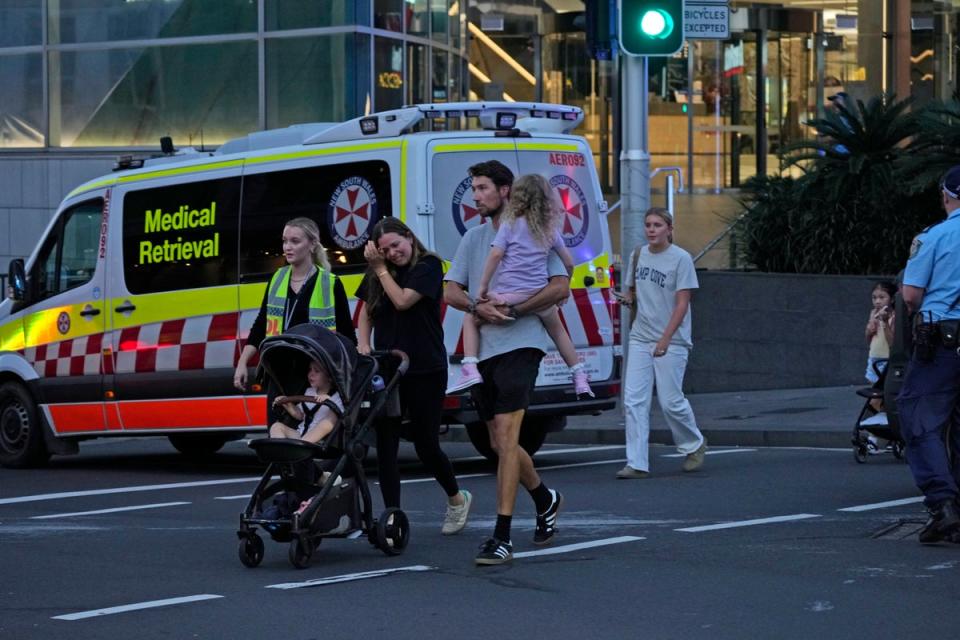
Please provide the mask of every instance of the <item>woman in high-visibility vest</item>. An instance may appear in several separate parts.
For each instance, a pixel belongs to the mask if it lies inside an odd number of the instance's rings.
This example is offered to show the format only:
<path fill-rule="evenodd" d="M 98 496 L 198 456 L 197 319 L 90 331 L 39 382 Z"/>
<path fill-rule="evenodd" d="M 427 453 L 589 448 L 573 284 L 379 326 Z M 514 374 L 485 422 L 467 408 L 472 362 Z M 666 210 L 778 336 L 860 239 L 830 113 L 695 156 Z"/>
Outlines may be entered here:
<path fill-rule="evenodd" d="M 234 376 L 234 386 L 245 391 L 248 374 L 248 362 L 258 350 L 264 337 L 278 335 L 288 328 L 309 322 L 332 328 L 356 343 L 356 335 L 345 290 L 339 279 L 332 273 L 325 249 L 321 244 L 319 230 L 315 222 L 309 218 L 299 217 L 286 222 L 282 235 L 283 253 L 287 263 L 274 274 L 265 292 L 260 311 L 252 326 L 246 343 L 241 352 Z M 272 416 L 274 409 L 268 405 L 268 418 L 282 417 L 282 413 Z"/>
<path fill-rule="evenodd" d="M 439 444 L 439 432 L 447 379 L 447 354 L 444 344 L 440 310 L 443 288 L 443 271 L 441 258 L 427 250 L 408 227 L 396 218 L 387 217 L 377 223 L 363 252 L 370 266 L 355 296 L 365 304 L 359 319 L 359 352 L 368 354 L 373 346 L 379 350 L 400 349 L 409 356 L 409 369 L 399 382 L 399 397 L 402 412 L 410 418 L 410 435 L 419 459 L 435 478 L 447 497 L 446 515 L 441 530 L 445 536 L 463 531 L 470 509 L 471 493 L 460 489 L 451 464 Z M 381 492 L 386 507 L 400 507 L 401 480 L 397 459 L 401 426 L 399 421 L 381 420 L 377 426 L 377 454 Z"/>

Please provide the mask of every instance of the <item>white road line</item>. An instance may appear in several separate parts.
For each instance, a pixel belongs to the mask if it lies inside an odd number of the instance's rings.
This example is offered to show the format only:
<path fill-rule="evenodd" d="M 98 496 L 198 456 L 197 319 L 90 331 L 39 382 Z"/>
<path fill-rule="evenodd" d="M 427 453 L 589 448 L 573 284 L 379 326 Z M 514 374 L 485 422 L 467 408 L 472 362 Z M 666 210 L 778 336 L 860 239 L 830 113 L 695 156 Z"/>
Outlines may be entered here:
<path fill-rule="evenodd" d="M 793 514 L 795 515 L 780 516 L 724 523 L 675 529 L 675 531 L 695 533 L 699 532 L 742 527 L 799 520 L 822 517 L 817 514 Z"/>
<path fill-rule="evenodd" d="M 630 542 L 645 540 L 645 537 L 629 536 L 621 536 L 612 538 L 555 547 L 533 551 L 515 553 L 514 558 L 524 558 L 551 555 L 570 553 L 581 550 Z"/>
<path fill-rule="evenodd" d="M 227 496 L 215 497 L 214 500 L 232 500 L 249 499 L 252 495 L 248 493 L 248 494 L 237 495 Z"/>
<path fill-rule="evenodd" d="M 573 463 L 560 465 L 540 466 L 536 466 L 536 470 L 554 470 L 559 469 L 580 467 L 601 465 L 619 463 L 625 462 L 626 458 L 618 458 L 616 459 L 612 459 L 579 463 Z"/>
<path fill-rule="evenodd" d="M 185 488 L 189 487 L 210 486 L 255 482 L 260 480 L 260 476 L 256 477 L 176 483 L 120 487 L 114 488 L 32 495 L 9 498 L 0 498 L 0 505 L 52 500 L 102 495 Z"/>
<path fill-rule="evenodd" d="M 30 519 L 48 519 L 103 514 L 128 511 L 150 509 L 192 504 L 189 502 L 170 502 L 166 503 L 160 503 L 112 508 L 88 511 L 67 513 L 51 514 L 31 517 Z"/>
<path fill-rule="evenodd" d="M 594 447 L 588 446 L 558 449 L 540 449 L 536 454 L 537 458 L 544 456 L 551 455 L 574 453 L 594 452 L 618 449 L 623 450 L 625 445 L 607 445 Z M 451 461 L 461 462 L 483 461 L 487 459 L 481 455 L 461 458 L 451 458 Z"/>
<path fill-rule="evenodd" d="M 716 455 L 736 453 L 756 452 L 758 449 L 750 448 L 739 448 L 735 449 L 713 450 L 708 449 L 705 453 L 705 455 Z M 659 457 L 666 458 L 676 458 L 685 457 L 688 454 L 676 453 L 674 454 L 664 454 Z"/>
<path fill-rule="evenodd" d="M 222 598 L 225 596 L 212 594 L 201 594 L 197 595 L 151 601 L 118 606 L 75 613 L 55 616 L 51 619 L 72 621 L 101 616 L 145 609 L 162 607 L 199 601 Z"/>
<path fill-rule="evenodd" d="M 911 504 L 919 503 L 923 501 L 923 497 L 912 497 L 914 498 L 909 498 L 870 504 L 860 505 L 838 509 L 838 511 L 845 512 L 861 512 L 887 508 Z"/>
<path fill-rule="evenodd" d="M 355 573 L 308 580 L 303 582 L 283 583 L 268 585 L 264 588 L 285 590 L 320 586 L 367 579 L 383 577 L 397 573 L 434 571 L 436 567 L 421 565 L 413 565 L 411 566 L 394 568 L 375 571 Z"/>

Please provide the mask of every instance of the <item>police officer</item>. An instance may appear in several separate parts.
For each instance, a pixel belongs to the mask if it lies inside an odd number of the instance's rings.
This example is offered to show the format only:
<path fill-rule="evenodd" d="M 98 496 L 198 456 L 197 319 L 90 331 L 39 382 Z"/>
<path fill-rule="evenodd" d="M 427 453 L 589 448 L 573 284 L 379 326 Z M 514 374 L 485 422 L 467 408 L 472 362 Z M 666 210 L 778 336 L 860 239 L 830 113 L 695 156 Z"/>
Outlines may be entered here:
<path fill-rule="evenodd" d="M 941 183 L 942 199 L 947 218 L 927 229 L 914 240 L 903 278 L 902 296 L 914 319 L 914 350 L 897 403 L 908 462 L 918 488 L 923 492 L 930 517 L 919 533 L 920 542 L 927 544 L 947 540 L 960 543 L 960 505 L 958 501 L 958 483 L 960 479 L 960 349 L 957 336 L 960 319 L 960 164 L 948 170 Z M 947 451 L 953 454 L 952 465 Z"/>

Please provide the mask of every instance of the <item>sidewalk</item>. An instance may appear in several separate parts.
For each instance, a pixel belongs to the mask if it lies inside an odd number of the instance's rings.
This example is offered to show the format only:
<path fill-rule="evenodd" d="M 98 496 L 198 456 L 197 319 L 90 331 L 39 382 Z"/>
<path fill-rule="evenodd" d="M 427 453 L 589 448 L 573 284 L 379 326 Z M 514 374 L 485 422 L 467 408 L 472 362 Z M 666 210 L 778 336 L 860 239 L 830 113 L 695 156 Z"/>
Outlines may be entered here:
<path fill-rule="evenodd" d="M 864 400 L 855 393 L 858 386 L 692 394 L 688 395 L 699 425 L 711 445 L 732 446 L 780 446 L 849 447 L 854 423 Z M 624 444 L 623 412 L 619 408 L 594 416 L 570 416 L 565 430 L 549 435 L 546 442 L 552 444 Z M 651 415 L 651 443 L 672 444 L 672 438 L 655 398 Z M 462 426 L 451 427 L 449 439 L 459 441 L 468 440 Z"/>

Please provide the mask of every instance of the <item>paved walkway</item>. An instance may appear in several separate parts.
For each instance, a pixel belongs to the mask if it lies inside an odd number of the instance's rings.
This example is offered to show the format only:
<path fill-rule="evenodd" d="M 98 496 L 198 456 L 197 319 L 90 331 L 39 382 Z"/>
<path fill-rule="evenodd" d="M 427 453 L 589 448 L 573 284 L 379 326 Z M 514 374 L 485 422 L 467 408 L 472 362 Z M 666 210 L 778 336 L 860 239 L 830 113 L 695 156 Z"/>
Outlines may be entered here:
<path fill-rule="evenodd" d="M 863 404 L 863 399 L 856 395 L 857 386 L 691 394 L 687 396 L 692 405 L 700 427 L 711 444 L 727 446 L 782 446 L 849 447 L 854 422 Z M 566 430 L 548 435 L 547 443 L 555 444 L 624 444 L 623 413 L 619 408 L 594 416 L 577 416 L 569 418 Z M 659 406 L 654 399 L 651 421 L 651 443 L 672 443 L 671 434 L 663 420 Z M 455 440 L 467 440 L 462 427 L 454 426 L 448 438 Z"/>

